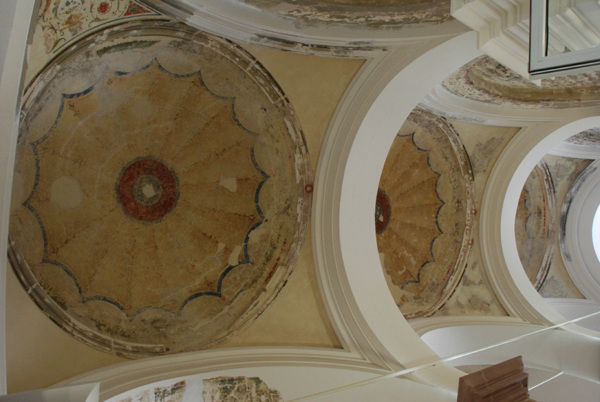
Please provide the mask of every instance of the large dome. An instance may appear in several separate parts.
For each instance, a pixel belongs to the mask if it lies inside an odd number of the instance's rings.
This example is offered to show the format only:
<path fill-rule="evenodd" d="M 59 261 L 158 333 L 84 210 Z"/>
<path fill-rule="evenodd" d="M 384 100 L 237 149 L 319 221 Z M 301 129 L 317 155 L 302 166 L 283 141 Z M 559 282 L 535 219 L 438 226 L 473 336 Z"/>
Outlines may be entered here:
<path fill-rule="evenodd" d="M 102 349 L 124 355 L 177 352 L 202 348 L 223 338 L 259 315 L 279 292 L 290 272 L 305 232 L 309 202 L 304 186 L 312 180 L 303 137 L 291 106 L 273 79 L 251 56 L 232 43 L 171 23 L 126 24 L 85 40 L 48 67 L 30 87 L 18 144 L 10 235 L 16 270 L 34 299 L 51 318 L 73 335 Z"/>

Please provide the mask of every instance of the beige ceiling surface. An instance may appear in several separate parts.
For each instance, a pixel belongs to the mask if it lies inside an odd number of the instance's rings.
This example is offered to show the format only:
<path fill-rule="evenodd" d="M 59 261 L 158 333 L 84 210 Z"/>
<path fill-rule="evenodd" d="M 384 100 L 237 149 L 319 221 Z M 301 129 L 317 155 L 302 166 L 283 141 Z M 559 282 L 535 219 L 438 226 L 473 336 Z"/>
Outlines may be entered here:
<path fill-rule="evenodd" d="M 307 152 L 295 115 L 277 85 L 252 57 L 236 46 L 174 25 L 125 26 L 105 39 L 94 38 L 50 68 L 35 83 L 27 103 L 17 152 L 11 233 L 18 269 L 25 286 L 32 288 L 37 303 L 64 328 L 96 346 L 119 354 L 162 353 L 197 349 L 222 339 L 262 312 L 280 290 L 291 271 L 304 235 L 311 198 L 304 186 L 312 182 Z"/>

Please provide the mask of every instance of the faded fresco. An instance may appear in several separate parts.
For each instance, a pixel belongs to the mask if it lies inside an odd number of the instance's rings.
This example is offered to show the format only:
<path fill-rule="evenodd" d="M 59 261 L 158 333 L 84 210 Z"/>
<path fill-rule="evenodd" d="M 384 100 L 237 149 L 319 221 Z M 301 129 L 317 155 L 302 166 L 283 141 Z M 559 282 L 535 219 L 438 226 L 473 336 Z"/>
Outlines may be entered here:
<path fill-rule="evenodd" d="M 283 400 L 279 391 L 270 388 L 263 380 L 258 377 L 217 377 L 203 380 L 203 389 L 202 396 L 204 402 L 218 402 L 222 401 L 241 402 L 279 402 Z"/>
<path fill-rule="evenodd" d="M 600 128 L 592 128 L 570 137 L 565 141 L 568 143 L 592 147 L 600 147 Z"/>
<path fill-rule="evenodd" d="M 541 84 L 537 85 L 529 81 L 487 56 L 481 56 L 462 67 L 443 81 L 442 85 L 447 90 L 455 95 L 475 101 L 518 108 L 557 108 L 600 104 L 600 72 L 589 72 L 540 80 Z"/>
<path fill-rule="evenodd" d="M 400 1 L 394 0 L 373 0 L 369 1 L 361 0 L 287 0 L 280 1 L 271 0 L 237 0 L 246 4 L 287 18 L 301 21 L 307 24 L 344 24 L 377 27 L 434 23 L 442 23 L 452 19 L 450 12 L 450 0 L 439 1 L 407 0 Z"/>
<path fill-rule="evenodd" d="M 405 317 L 414 317 L 430 315 L 442 305 L 454 290 L 462 275 L 471 249 L 474 201 L 473 196 L 473 178 L 470 163 L 458 136 L 451 125 L 444 119 L 416 108 L 401 128 L 388 155 L 380 181 L 375 214 L 378 249 L 391 292 Z"/>
<path fill-rule="evenodd" d="M 48 61 L 77 40 L 91 33 L 115 24 L 129 20 L 163 18 L 160 14 L 148 6 L 137 0 L 42 0 L 32 44 L 34 58 L 29 60 L 28 77 L 33 77 L 35 73 L 39 72 Z"/>
<path fill-rule="evenodd" d="M 439 316 L 472 316 L 476 315 L 503 316 L 508 315 L 497 298 L 491 285 L 482 258 L 479 240 L 479 218 L 478 214 L 489 175 L 498 157 L 506 145 L 518 130 L 514 128 L 486 126 L 455 120 L 449 120 L 461 139 L 469 156 L 474 177 L 475 209 L 475 215 L 473 231 L 473 244 L 471 253 L 461 280 L 453 294 L 449 297 L 447 301 L 434 315 Z"/>
<path fill-rule="evenodd" d="M 186 390 L 186 381 L 180 381 L 170 386 L 166 386 L 154 387 L 140 391 L 135 395 L 131 397 L 127 397 L 122 399 L 118 399 L 118 402 L 183 402 L 183 398 Z"/>
<path fill-rule="evenodd" d="M 38 21 L 38 25 L 43 35 L 46 53 L 56 53 L 67 44 L 73 40 L 104 24 L 136 16 L 148 17 L 147 14 L 156 15 L 154 11 L 137 0 L 42 0 Z"/>
<path fill-rule="evenodd" d="M 29 91 L 17 149 L 10 233 L 14 267 L 30 295 L 53 320 L 75 336 L 103 350 L 130 357 L 141 354 L 168 353 L 205 348 L 256 318 L 273 301 L 291 272 L 307 225 L 310 197 L 304 186 L 313 182 L 302 133 L 289 103 L 267 72 L 250 55 L 229 42 L 175 24 L 159 23 L 139 25 L 133 22 L 83 43 L 40 76 Z"/>
<path fill-rule="evenodd" d="M 549 167 L 544 161 L 540 161 L 530 174 L 524 186 L 519 199 L 515 222 L 515 236 L 520 259 L 529 279 L 536 289 L 540 289 L 548 273 L 555 249 L 557 230 L 557 221 L 558 215 L 556 205 L 556 199 L 553 179 Z"/>

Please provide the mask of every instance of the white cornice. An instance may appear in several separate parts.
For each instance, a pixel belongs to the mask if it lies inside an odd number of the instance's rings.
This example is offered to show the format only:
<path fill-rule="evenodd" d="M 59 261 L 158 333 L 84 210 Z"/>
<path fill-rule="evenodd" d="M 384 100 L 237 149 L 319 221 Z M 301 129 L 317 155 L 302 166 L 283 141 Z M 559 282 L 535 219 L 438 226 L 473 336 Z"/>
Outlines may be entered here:
<path fill-rule="evenodd" d="M 525 77 L 529 76 L 528 68 L 529 56 L 529 13 L 530 7 L 529 0 L 452 0 L 451 5 L 451 15 L 478 33 L 479 48 L 512 70 Z"/>
<path fill-rule="evenodd" d="M 202 373 L 207 373 L 251 367 L 301 366 L 308 367 L 321 367 L 342 369 L 381 375 L 388 374 L 388 370 L 378 368 L 368 362 L 358 359 L 347 351 L 331 349 L 304 348 L 298 347 L 289 348 L 271 347 L 219 349 L 140 359 L 103 368 L 83 374 L 57 384 L 57 386 L 95 382 L 101 383 L 100 394 L 100 399 L 104 400 L 129 390 L 158 381 Z"/>

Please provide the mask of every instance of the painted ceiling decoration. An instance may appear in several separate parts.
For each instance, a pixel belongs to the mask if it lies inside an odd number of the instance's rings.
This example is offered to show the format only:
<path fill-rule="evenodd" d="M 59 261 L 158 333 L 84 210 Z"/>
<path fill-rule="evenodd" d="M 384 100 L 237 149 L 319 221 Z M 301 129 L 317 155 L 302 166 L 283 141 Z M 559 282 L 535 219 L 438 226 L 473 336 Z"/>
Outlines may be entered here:
<path fill-rule="evenodd" d="M 542 79 L 539 85 L 532 83 L 488 56 L 481 56 L 465 65 L 441 83 L 445 89 L 451 93 L 461 97 L 476 101 L 516 108 L 543 108 L 547 107 L 560 108 L 580 106 L 596 105 L 600 103 L 600 71 L 585 73 L 547 79 Z"/>
<path fill-rule="evenodd" d="M 158 13 L 138 0 L 43 0 L 38 18 L 38 27 L 43 33 L 44 44 L 46 53 L 56 54 L 66 45 L 74 39 L 96 29 L 131 19 L 140 18 L 161 17 Z"/>
<path fill-rule="evenodd" d="M 97 348 L 128 357 L 195 350 L 215 344 L 257 317 L 275 298 L 291 272 L 304 236 L 311 197 L 305 190 L 312 177 L 303 135 L 290 104 L 266 70 L 251 56 L 233 43 L 172 23 L 148 22 L 123 24 L 81 42 L 43 71 L 28 92 L 18 143 L 10 233 L 14 267 L 25 287 L 41 308 L 64 329 Z"/>
<path fill-rule="evenodd" d="M 421 109 L 415 109 L 400 130 L 388 154 L 379 185 L 375 216 L 378 248 L 389 288 L 399 308 L 407 318 L 431 315 L 440 308 L 452 293 L 462 277 L 473 242 L 473 223 L 474 197 L 473 175 L 468 157 L 457 133 L 447 120 Z"/>
<path fill-rule="evenodd" d="M 232 376 L 223 376 L 208 378 L 200 378 L 196 376 L 182 379 L 168 380 L 150 384 L 129 391 L 111 398 L 106 402 L 181 402 L 190 401 L 213 402 L 225 401 L 248 402 L 258 401 L 263 402 L 279 402 L 283 401 L 279 391 L 271 388 L 260 377 Z"/>
<path fill-rule="evenodd" d="M 273 0 L 238 0 L 250 6 L 291 19 L 299 20 L 309 24 L 345 24 L 367 26 L 375 28 L 380 27 L 399 25 L 442 23 L 451 19 L 449 0 L 435 1 L 405 0 L 401 1 L 393 0 L 305 0 L 300 1 L 292 0 L 277 1 Z"/>
<path fill-rule="evenodd" d="M 519 201 L 515 222 L 515 234 L 519 256 L 529 279 L 536 289 L 540 290 L 547 275 L 552 261 L 557 233 L 557 223 L 556 198 L 553 180 L 548 164 L 542 160 L 534 169 L 529 176 L 523 188 Z"/>

